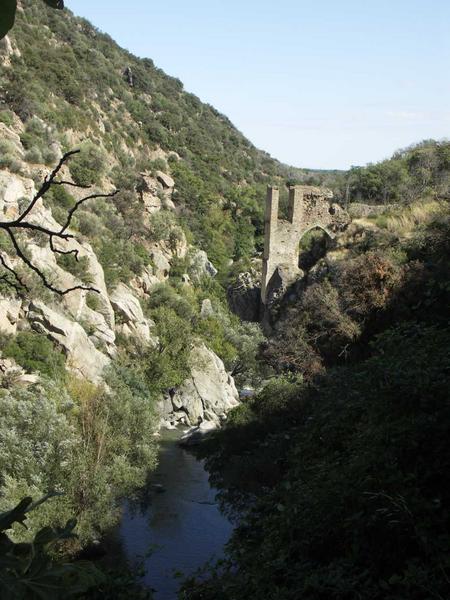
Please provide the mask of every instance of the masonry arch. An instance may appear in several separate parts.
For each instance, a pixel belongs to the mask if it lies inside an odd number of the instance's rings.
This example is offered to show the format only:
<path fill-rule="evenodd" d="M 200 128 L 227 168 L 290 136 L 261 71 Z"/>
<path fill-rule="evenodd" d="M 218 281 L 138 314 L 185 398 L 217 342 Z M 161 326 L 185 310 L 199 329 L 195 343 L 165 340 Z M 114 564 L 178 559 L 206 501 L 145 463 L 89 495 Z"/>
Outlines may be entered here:
<path fill-rule="evenodd" d="M 326 255 L 327 251 L 332 247 L 332 243 L 333 237 L 327 229 L 319 224 L 315 224 L 301 234 L 298 244 L 298 266 L 301 271 L 306 272 L 310 271 L 313 266 Z"/>
<path fill-rule="evenodd" d="M 295 281 L 301 274 L 299 266 L 299 244 L 306 234 L 313 229 L 319 229 L 325 232 L 328 237 L 333 238 L 336 230 L 350 222 L 347 214 L 339 205 L 331 203 L 333 195 L 330 190 L 309 186 L 294 186 L 289 189 L 289 198 L 287 219 L 278 219 L 279 201 L 279 192 L 278 188 L 269 187 L 267 194 L 265 220 L 265 236 L 261 293 L 262 304 L 266 304 L 269 281 L 272 287 L 274 279 L 281 279 L 283 288 L 290 281 Z"/>

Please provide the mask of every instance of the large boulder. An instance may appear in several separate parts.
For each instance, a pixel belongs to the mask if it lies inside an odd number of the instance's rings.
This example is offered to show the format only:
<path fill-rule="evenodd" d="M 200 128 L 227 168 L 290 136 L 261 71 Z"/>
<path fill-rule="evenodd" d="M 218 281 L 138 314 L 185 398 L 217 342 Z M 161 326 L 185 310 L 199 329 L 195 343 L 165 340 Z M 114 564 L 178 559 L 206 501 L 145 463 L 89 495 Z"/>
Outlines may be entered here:
<path fill-rule="evenodd" d="M 173 189 L 175 185 L 175 184 L 174 180 L 170 176 L 163 172 L 158 170 L 157 172 L 156 170 L 156 177 L 158 181 L 162 186 L 165 189 Z"/>
<path fill-rule="evenodd" d="M 12 58 L 22 56 L 15 44 L 13 44 L 9 36 L 4 36 L 0 41 L 0 63 L 5 67 L 10 67 Z"/>
<path fill-rule="evenodd" d="M 190 259 L 191 268 L 191 272 L 194 279 L 199 280 L 205 276 L 210 277 L 215 277 L 218 272 L 217 270 L 209 259 L 206 252 L 203 250 L 196 250 L 192 255 Z"/>
<path fill-rule="evenodd" d="M 15 219 L 18 215 L 18 201 L 24 197 L 31 198 L 35 192 L 34 182 L 30 179 L 24 178 L 6 171 L 0 171 L 0 214 L 2 219 Z"/>
<path fill-rule="evenodd" d="M 146 173 L 141 173 L 139 182 L 136 187 L 136 190 L 139 194 L 145 210 L 149 213 L 157 212 L 161 209 L 162 203 L 159 195 L 161 191 L 161 186 L 155 178 Z"/>
<path fill-rule="evenodd" d="M 19 319 L 20 310 L 23 302 L 19 299 L 0 296 L 0 332 L 10 335 L 15 335 L 17 328 L 17 323 Z"/>
<path fill-rule="evenodd" d="M 140 302 L 133 294 L 131 289 L 123 283 L 119 283 L 119 285 L 115 288 L 111 294 L 110 299 L 116 315 L 116 331 L 127 337 L 132 336 L 137 337 L 146 343 L 157 342 L 151 335 L 151 330 L 155 325 L 153 321 L 145 318 Z"/>
<path fill-rule="evenodd" d="M 193 349 L 191 354 L 192 368 L 190 377 L 177 389 L 172 391 L 161 403 L 162 421 L 175 424 L 180 422 L 192 426 L 196 426 L 205 421 L 211 422 L 217 425 L 225 418 L 228 411 L 239 404 L 239 396 L 232 376 L 226 372 L 223 362 L 217 355 L 203 344 Z"/>
<path fill-rule="evenodd" d="M 142 270 L 140 274 L 136 276 L 131 280 L 130 285 L 139 297 L 144 297 L 149 295 L 152 288 L 160 283 L 160 279 L 154 274 L 154 268 L 150 265 L 146 265 Z"/>
<path fill-rule="evenodd" d="M 171 177 L 161 171 L 156 171 L 155 176 L 145 172 L 140 174 L 140 178 L 137 184 L 136 189 L 144 206 L 146 212 L 151 214 L 161 210 L 161 208 L 171 209 L 175 208 L 171 198 L 175 183 Z"/>
<path fill-rule="evenodd" d="M 39 301 L 34 301 L 30 305 L 27 317 L 34 330 L 45 335 L 61 347 L 67 358 L 67 367 L 86 379 L 95 383 L 101 382 L 104 368 L 108 366 L 110 362 L 109 358 L 97 349 L 81 325 Z"/>
<path fill-rule="evenodd" d="M 97 290 L 96 297 L 96 315 L 87 305 L 87 291 L 78 289 L 62 297 L 65 311 L 76 320 L 84 321 L 92 327 L 95 337 L 112 347 L 114 340 L 114 312 L 110 303 L 102 267 L 90 244 L 85 241 L 81 242 L 76 239 L 62 240 L 55 238 L 53 242 L 56 249 L 63 252 L 76 251 L 79 257 L 86 261 L 86 271 L 91 287 Z M 36 193 L 35 183 L 32 179 L 7 172 L 0 172 L 0 214 L 4 218 L 13 218 L 17 216 L 19 211 L 19 201 L 23 198 L 31 199 Z M 82 282 L 70 273 L 59 266 L 55 254 L 46 244 L 42 246 L 28 239 L 27 249 L 34 264 L 43 272 L 51 274 L 49 278 L 55 287 L 64 290 L 78 285 Z M 52 231 L 59 231 L 62 227 L 54 218 L 51 212 L 40 199 L 35 205 L 26 219 L 32 223 L 43 226 Z M 18 260 L 11 259 L 11 266 L 17 266 Z M 42 180 L 48 172 L 44 170 L 40 177 Z"/>

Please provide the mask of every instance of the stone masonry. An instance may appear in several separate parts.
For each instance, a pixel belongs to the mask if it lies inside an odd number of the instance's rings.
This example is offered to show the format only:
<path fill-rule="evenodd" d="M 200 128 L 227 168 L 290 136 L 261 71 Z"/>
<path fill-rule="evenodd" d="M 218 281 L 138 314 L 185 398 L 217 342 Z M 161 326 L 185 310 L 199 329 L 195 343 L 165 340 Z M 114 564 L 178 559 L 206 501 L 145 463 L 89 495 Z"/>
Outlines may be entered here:
<path fill-rule="evenodd" d="M 269 289 L 272 283 L 282 271 L 284 280 L 295 281 L 301 274 L 298 264 L 299 254 L 299 243 L 302 237 L 310 230 L 318 227 L 324 230 L 331 238 L 335 237 L 337 231 L 347 224 L 349 220 L 346 212 L 337 203 L 332 203 L 333 193 L 325 188 L 298 185 L 290 187 L 289 194 L 288 220 L 278 219 L 279 189 L 274 187 L 269 187 L 267 191 L 265 218 L 265 236 L 261 293 L 262 304 L 266 305 Z"/>

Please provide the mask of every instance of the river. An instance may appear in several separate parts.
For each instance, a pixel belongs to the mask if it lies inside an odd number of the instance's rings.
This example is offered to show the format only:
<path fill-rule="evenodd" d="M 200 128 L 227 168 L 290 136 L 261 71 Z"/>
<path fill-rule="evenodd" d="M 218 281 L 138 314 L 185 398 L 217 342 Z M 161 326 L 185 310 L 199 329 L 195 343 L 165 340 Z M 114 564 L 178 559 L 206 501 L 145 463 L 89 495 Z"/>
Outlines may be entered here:
<path fill-rule="evenodd" d="M 215 501 L 216 490 L 210 486 L 203 462 L 196 459 L 194 455 L 176 444 L 180 436 L 180 431 L 162 431 L 159 460 L 159 464 L 140 503 L 126 503 L 120 529 L 121 542 L 128 560 L 134 562 L 151 552 L 144 560 L 146 574 L 143 580 L 145 585 L 155 590 L 154 600 L 176 600 L 180 580 L 174 577 L 174 573 L 192 574 L 207 561 L 222 556 L 224 546 L 231 534 L 232 526 L 228 519 L 220 512 Z"/>

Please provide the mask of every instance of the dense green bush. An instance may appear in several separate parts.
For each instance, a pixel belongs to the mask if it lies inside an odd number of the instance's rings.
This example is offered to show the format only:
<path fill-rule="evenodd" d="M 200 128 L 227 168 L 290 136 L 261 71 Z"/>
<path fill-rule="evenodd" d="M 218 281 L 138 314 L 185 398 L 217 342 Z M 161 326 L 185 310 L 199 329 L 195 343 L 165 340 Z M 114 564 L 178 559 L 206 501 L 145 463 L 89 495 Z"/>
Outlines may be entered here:
<path fill-rule="evenodd" d="M 354 167 L 345 174 L 339 175 L 334 186 L 341 200 L 383 204 L 395 202 L 410 203 L 429 194 L 447 196 L 449 191 L 450 181 L 450 143 L 446 141 L 425 140 L 421 143 L 413 145 L 403 150 L 396 152 L 392 158 L 376 164 L 370 164 L 365 167 Z"/>
<path fill-rule="evenodd" d="M 89 272 L 89 258 L 86 256 L 82 256 L 77 258 L 72 254 L 58 254 L 55 254 L 55 256 L 58 266 L 67 271 L 82 282 L 87 284 L 91 283 L 92 278 Z"/>
<path fill-rule="evenodd" d="M 142 246 L 133 243 L 129 240 L 123 238 L 110 236 L 105 235 L 94 240 L 94 249 L 104 271 L 105 281 L 110 290 L 120 281 L 127 282 L 135 276 L 140 274 L 143 267 L 150 261 L 145 252 L 142 254 Z"/>
<path fill-rule="evenodd" d="M 9 127 L 13 126 L 14 122 L 13 112 L 9 110 L 4 110 L 0 111 L 0 122 L 4 123 L 7 127 Z"/>
<path fill-rule="evenodd" d="M 81 144 L 79 154 L 72 158 L 70 165 L 70 171 L 75 182 L 78 184 L 86 186 L 99 183 L 103 175 L 106 171 L 107 165 L 107 156 L 103 149 L 98 144 L 88 141 Z"/>
<path fill-rule="evenodd" d="M 115 522 L 119 514 L 119 498 L 130 493 L 145 482 L 148 471 L 154 467 L 156 458 L 156 446 L 151 433 L 155 426 L 155 417 L 148 386 L 136 370 L 119 361 L 108 376 L 109 391 L 71 377 L 66 385 L 50 383 L 31 389 L 12 388 L 1 392 L 0 403 L 0 508 L 6 508 L 19 501 L 27 492 L 35 496 L 44 495 L 49 489 L 65 493 L 50 500 L 40 511 L 32 514 L 29 520 L 29 531 L 14 529 L 14 539 L 29 539 L 37 530 L 45 525 L 60 526 L 73 516 L 78 518 L 79 541 L 66 549 L 73 550 L 97 537 Z"/>
<path fill-rule="evenodd" d="M 248 513 L 234 534 L 229 550 L 229 559 L 206 584 L 190 587 L 184 598 L 226 598 L 290 598 L 383 599 L 424 598 L 424 588 L 433 596 L 446 597 L 450 591 L 445 569 L 449 534 L 446 520 L 450 498 L 442 479 L 450 460 L 446 441 L 449 434 L 449 409 L 447 398 L 449 365 L 447 352 L 450 336 L 449 331 L 412 323 L 386 332 L 373 343 L 373 357 L 353 368 L 330 372 L 315 388 L 288 389 L 284 400 L 277 386 L 252 401 L 250 412 L 243 421 L 232 417 L 209 463 L 216 484 L 223 487 L 225 500 L 241 508 L 247 506 Z"/>
<path fill-rule="evenodd" d="M 43 163 L 50 165 L 54 163 L 58 157 L 54 150 L 50 147 L 57 143 L 57 134 L 40 119 L 36 117 L 33 117 L 26 121 L 24 132 L 20 136 L 21 142 L 23 146 L 27 151 L 25 155 L 26 162 Z"/>
<path fill-rule="evenodd" d="M 16 146 L 8 140 L 0 140 L 0 167 L 7 168 L 11 168 L 12 166 L 18 159 Z"/>
<path fill-rule="evenodd" d="M 63 380 L 65 360 L 63 354 L 55 348 L 55 345 L 43 335 L 30 331 L 20 331 L 13 337 L 9 338 L 3 337 L 1 342 L 2 346 L 2 353 L 6 356 L 13 359 L 28 372 L 37 372 L 57 380 Z"/>
<path fill-rule="evenodd" d="M 302 364 L 289 379 L 277 377 L 258 394 L 230 413 L 226 427 L 200 449 L 225 508 L 240 520 L 228 548 L 226 560 L 207 572 L 208 578 L 188 581 L 180 597 L 195 600 L 253 598 L 366 600 L 444 598 L 450 594 L 446 551 L 450 536 L 447 520 L 450 498 L 444 481 L 450 460 L 448 444 L 450 410 L 448 401 L 449 357 L 448 301 L 450 292 L 448 216 L 443 214 L 401 245 L 405 257 L 399 266 L 382 254 L 370 253 L 346 261 L 334 280 L 307 286 L 297 318 L 290 318 L 275 337 L 284 353 L 293 348 L 287 324 L 323 358 L 332 349 L 334 336 L 352 333 L 355 324 L 362 328 L 363 352 L 350 352 L 345 365 L 333 368 L 309 382 L 301 383 Z"/>

